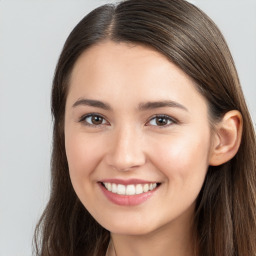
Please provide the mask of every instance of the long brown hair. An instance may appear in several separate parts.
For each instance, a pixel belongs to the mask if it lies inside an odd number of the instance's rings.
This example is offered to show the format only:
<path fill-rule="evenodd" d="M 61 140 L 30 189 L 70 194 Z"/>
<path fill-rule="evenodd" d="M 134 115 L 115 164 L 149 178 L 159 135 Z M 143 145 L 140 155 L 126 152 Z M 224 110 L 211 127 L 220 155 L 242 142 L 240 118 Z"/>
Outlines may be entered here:
<path fill-rule="evenodd" d="M 35 233 L 36 255 L 51 256 L 104 255 L 109 241 L 109 232 L 99 225 L 87 211 L 81 203 L 73 190 L 70 180 L 64 142 L 64 115 L 70 75 L 78 57 L 89 47 L 104 40 L 111 40 L 117 42 L 131 42 L 152 47 L 167 57 L 194 80 L 198 89 L 207 100 L 212 122 L 216 122 L 227 112 L 234 109 L 239 110 L 243 117 L 243 128 L 242 141 L 238 152 L 235 157 L 223 165 L 214 167 L 210 166 L 203 186 L 197 200 L 195 216 L 195 224 L 197 255 L 206 256 L 251 256 L 256 255 L 256 146 L 255 133 L 240 85 L 233 60 L 227 45 L 221 33 L 214 23 L 200 10 L 191 4 L 183 0 L 126 0 L 117 5 L 105 5 L 96 9 L 87 15 L 73 30 L 66 41 L 58 62 L 53 82 L 52 95 L 52 112 L 54 120 L 52 163 L 51 176 L 52 174 L 50 200 L 40 220 Z"/>

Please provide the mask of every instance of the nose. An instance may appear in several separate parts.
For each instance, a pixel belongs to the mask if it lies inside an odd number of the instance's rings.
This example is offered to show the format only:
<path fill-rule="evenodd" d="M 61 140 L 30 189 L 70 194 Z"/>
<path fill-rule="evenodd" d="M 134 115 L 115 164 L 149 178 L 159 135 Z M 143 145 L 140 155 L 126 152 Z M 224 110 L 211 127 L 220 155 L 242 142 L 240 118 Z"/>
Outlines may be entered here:
<path fill-rule="evenodd" d="M 113 168 L 119 171 L 127 171 L 132 170 L 143 165 L 146 161 L 146 157 L 143 150 L 143 138 L 142 134 L 131 126 L 124 127 L 120 127 L 117 131 L 113 131 L 113 135 L 107 156 L 107 163 Z"/>

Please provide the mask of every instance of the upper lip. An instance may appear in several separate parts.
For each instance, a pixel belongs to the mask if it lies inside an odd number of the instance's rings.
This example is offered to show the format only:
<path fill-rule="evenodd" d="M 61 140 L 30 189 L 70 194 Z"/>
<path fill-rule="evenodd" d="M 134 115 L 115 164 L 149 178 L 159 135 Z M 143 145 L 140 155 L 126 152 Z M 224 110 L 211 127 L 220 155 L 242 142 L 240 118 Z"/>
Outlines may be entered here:
<path fill-rule="evenodd" d="M 105 180 L 101 180 L 100 182 L 105 183 L 110 183 L 121 184 L 125 185 L 134 184 L 147 184 L 154 183 L 158 183 L 160 182 L 152 181 L 145 180 L 139 179 L 126 179 L 128 180 L 120 179 L 103 179 Z"/>

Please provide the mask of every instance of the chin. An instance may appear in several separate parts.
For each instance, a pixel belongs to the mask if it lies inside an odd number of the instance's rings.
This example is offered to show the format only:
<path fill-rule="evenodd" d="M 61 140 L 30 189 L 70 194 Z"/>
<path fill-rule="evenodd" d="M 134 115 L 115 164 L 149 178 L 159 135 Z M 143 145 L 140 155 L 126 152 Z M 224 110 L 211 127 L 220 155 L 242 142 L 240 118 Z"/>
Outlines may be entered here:
<path fill-rule="evenodd" d="M 150 233 L 154 231 L 158 227 L 154 227 L 151 222 L 151 225 L 147 224 L 149 223 L 136 223 L 138 222 L 134 221 L 131 219 L 131 221 L 125 221 L 124 219 L 119 222 L 115 221 L 114 223 L 108 221 L 107 223 L 103 223 L 107 225 L 103 225 L 101 224 L 103 227 L 109 231 L 114 234 L 127 235 L 145 235 Z"/>

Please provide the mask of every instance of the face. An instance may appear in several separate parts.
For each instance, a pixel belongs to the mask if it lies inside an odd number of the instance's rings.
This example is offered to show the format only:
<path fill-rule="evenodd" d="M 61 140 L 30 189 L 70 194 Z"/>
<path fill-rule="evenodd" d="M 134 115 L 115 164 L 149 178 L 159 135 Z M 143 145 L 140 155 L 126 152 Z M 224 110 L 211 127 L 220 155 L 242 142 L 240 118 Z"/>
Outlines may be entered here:
<path fill-rule="evenodd" d="M 121 43 L 116 43 L 108 41 L 91 47 L 82 54 L 76 63 L 72 72 L 69 91 L 66 104 L 65 121 L 65 144 L 71 180 L 78 197 L 86 208 L 101 225 L 112 232 L 122 234 L 146 234 L 158 229 L 188 222 L 193 216 L 195 201 L 203 184 L 209 163 L 211 151 L 211 135 L 206 100 L 197 92 L 194 82 L 182 71 L 172 63 L 164 56 L 152 49 L 144 46 Z"/>

